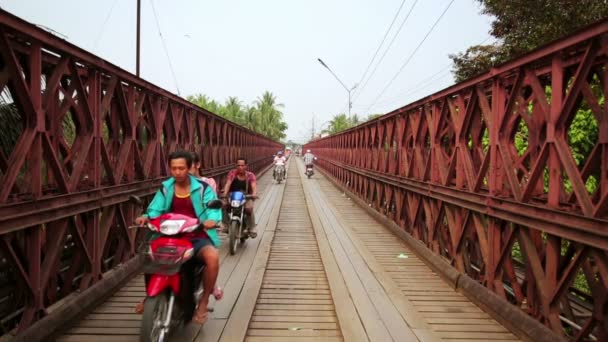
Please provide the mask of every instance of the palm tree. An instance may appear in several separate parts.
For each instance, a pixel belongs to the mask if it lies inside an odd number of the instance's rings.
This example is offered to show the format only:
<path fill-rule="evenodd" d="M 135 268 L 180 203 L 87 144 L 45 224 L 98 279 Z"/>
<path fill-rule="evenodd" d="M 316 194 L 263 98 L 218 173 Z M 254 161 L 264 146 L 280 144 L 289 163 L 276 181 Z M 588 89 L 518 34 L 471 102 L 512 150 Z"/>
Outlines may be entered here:
<path fill-rule="evenodd" d="M 287 124 L 283 120 L 283 113 L 279 110 L 285 106 L 277 102 L 276 98 L 270 91 L 265 91 L 262 96 L 257 99 L 255 103 L 259 114 L 259 119 L 257 129 L 258 132 L 274 140 L 280 140 L 286 137 L 284 132 L 287 128 Z"/>
<path fill-rule="evenodd" d="M 220 111 L 220 115 L 231 121 L 235 122 L 239 124 L 244 124 L 244 117 L 241 103 L 237 97 L 230 96 L 226 101 L 224 105 Z"/>
<path fill-rule="evenodd" d="M 347 115 L 342 113 L 343 114 L 338 114 L 334 116 L 332 120 L 329 123 L 329 127 L 321 132 L 325 134 L 330 134 L 330 135 L 338 133 L 351 127 L 351 123 L 348 118 Z"/>
<path fill-rule="evenodd" d="M 283 114 L 281 110 L 284 106 L 277 102 L 276 96 L 269 91 L 265 91 L 262 96 L 257 98 L 253 105 L 244 107 L 237 97 L 229 97 L 223 105 L 202 94 L 193 95 L 188 97 L 188 101 L 236 123 L 255 131 L 272 139 L 278 141 L 286 137 L 287 124 L 283 120 Z"/>
<path fill-rule="evenodd" d="M 202 94 L 198 94 L 196 95 L 192 95 L 187 97 L 187 100 L 192 103 L 198 106 L 211 112 L 219 115 L 220 110 L 222 105 L 218 104 L 215 100 L 210 99 L 207 95 Z"/>

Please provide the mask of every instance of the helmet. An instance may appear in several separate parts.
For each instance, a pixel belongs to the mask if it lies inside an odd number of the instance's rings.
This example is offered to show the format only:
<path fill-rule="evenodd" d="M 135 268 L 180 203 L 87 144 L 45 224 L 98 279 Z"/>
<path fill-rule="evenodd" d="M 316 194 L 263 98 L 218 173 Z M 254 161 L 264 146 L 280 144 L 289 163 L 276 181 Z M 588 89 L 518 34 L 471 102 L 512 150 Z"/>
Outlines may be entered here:
<path fill-rule="evenodd" d="M 312 151 L 309 149 L 308 148 L 306 152 L 309 153 Z"/>
<path fill-rule="evenodd" d="M 283 154 L 283 153 L 284 152 L 280 151 L 277 153 L 279 156 Z"/>

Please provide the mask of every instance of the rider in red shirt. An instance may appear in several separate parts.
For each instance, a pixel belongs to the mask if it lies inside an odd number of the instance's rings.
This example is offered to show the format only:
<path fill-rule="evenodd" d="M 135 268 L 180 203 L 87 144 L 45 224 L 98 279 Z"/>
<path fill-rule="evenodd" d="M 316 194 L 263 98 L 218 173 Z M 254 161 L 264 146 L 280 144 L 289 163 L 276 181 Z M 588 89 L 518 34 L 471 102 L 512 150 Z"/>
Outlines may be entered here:
<path fill-rule="evenodd" d="M 257 185 L 255 173 L 247 171 L 247 160 L 240 156 L 236 161 L 236 169 L 230 171 L 227 176 L 226 183 L 223 190 L 222 195 L 227 197 L 230 192 L 241 191 L 256 198 L 257 196 Z M 246 224 L 249 231 L 249 235 L 252 239 L 257 237 L 257 229 L 254 214 L 254 205 L 253 200 L 248 200 L 245 204 Z"/>

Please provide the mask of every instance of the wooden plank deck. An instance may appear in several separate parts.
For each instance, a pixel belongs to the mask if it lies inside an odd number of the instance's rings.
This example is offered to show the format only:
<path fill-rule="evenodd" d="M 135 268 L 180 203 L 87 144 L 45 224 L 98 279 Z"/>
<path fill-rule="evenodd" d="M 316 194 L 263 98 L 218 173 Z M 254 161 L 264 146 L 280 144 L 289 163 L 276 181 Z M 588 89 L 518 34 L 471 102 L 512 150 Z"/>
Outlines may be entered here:
<path fill-rule="evenodd" d="M 519 339 L 463 296 L 455 291 L 408 249 L 407 245 L 346 197 L 318 172 L 311 180 L 304 177 L 301 161 L 294 159 L 289 163 L 287 184 L 276 185 L 267 174 L 258 180 L 264 196 L 256 203 L 259 237 L 250 241 L 234 256 L 230 256 L 225 243 L 220 250 L 221 265 L 218 284 L 224 287 L 225 298 L 218 302 L 210 301 L 213 311 L 209 321 L 202 327 L 189 324 L 171 339 L 177 341 L 459 341 L 491 340 L 514 341 Z M 141 316 L 133 313 L 134 304 L 142 298 L 144 291 L 143 276 L 133 279 L 112 297 L 66 331 L 58 341 L 138 341 Z"/>
<path fill-rule="evenodd" d="M 326 215 L 333 216 L 335 232 L 345 240 L 354 244 L 358 253 L 362 255 L 368 267 L 375 271 L 376 278 L 382 281 L 383 288 L 388 292 L 396 288 L 400 295 L 398 299 L 395 294 L 391 296 L 393 303 L 405 301 L 408 324 L 430 327 L 434 336 L 446 341 L 486 340 L 515 341 L 519 339 L 467 298 L 453 289 L 418 258 L 401 239 L 397 237 L 358 206 L 321 175 L 315 175 L 315 182 L 311 182 L 311 188 L 323 190 L 317 192 L 316 201 L 326 208 Z"/>
<path fill-rule="evenodd" d="M 298 179 L 296 168 L 291 167 L 288 173 L 290 179 L 285 191 L 277 227 L 255 306 L 247 331 L 245 341 L 294 341 L 339 341 L 343 340 L 328 280 L 310 219 L 305 208 L 306 204 L 302 196 L 302 186 Z"/>

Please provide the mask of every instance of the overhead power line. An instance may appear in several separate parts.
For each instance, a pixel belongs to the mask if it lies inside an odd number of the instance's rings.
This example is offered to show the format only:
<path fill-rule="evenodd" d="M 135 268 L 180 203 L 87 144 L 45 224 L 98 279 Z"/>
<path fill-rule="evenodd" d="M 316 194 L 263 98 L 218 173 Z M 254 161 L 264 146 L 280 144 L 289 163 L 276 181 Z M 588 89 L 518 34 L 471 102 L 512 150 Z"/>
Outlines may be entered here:
<path fill-rule="evenodd" d="M 408 57 L 394 76 L 383 89 L 373 102 L 370 107 L 374 105 L 378 100 L 388 89 L 393 83 L 403 70 L 409 63 L 413 57 L 418 51 L 423 44 L 430 35 L 447 12 L 455 0 L 451 0 L 439 17 L 437 19 L 430 29 L 426 34 L 422 40 Z"/>
<path fill-rule="evenodd" d="M 113 12 L 113 10 L 118 0 L 114 0 L 106 17 L 103 23 L 102 24 L 101 28 L 94 43 L 93 50 L 94 52 L 97 48 L 97 46 L 105 30 L 105 28 Z"/>
<path fill-rule="evenodd" d="M 415 0 L 410 9 L 401 23 L 398 29 L 395 34 L 392 38 L 386 49 L 370 74 L 367 79 L 361 87 L 360 85 L 358 92 L 356 92 L 352 101 L 354 102 L 356 99 L 362 92 L 365 87 L 369 82 L 375 74 L 379 66 L 383 61 L 385 57 L 395 41 L 411 14 L 418 1 L 419 0 Z"/>
<path fill-rule="evenodd" d="M 173 68 L 171 59 L 167 48 L 165 42 L 164 38 L 162 34 L 157 14 L 154 5 L 153 0 L 150 0 L 156 22 L 157 27 L 160 38 L 169 63 L 170 70 L 172 74 L 177 90 L 178 95 L 181 96 L 176 76 Z"/>
<path fill-rule="evenodd" d="M 404 5 L 406 0 L 403 0 L 391 22 L 391 23 L 385 33 L 383 38 L 375 52 L 373 56 L 365 70 L 361 78 L 358 83 L 361 83 L 364 79 L 366 75 L 378 54 L 386 39 L 392 28 L 402 9 Z"/>

